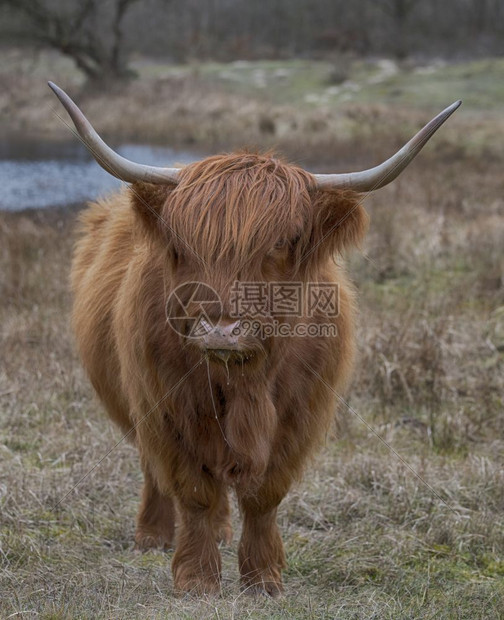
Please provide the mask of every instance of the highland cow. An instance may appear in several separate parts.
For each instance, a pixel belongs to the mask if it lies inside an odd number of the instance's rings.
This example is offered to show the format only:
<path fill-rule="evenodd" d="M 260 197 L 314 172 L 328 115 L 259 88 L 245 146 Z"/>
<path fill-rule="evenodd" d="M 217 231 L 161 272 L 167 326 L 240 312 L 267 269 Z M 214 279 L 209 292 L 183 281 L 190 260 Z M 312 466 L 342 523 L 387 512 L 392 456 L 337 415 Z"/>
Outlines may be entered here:
<path fill-rule="evenodd" d="M 231 541 L 228 492 L 234 488 L 244 523 L 237 553 L 243 588 L 275 595 L 282 591 L 283 546 L 276 522 L 277 508 L 324 435 L 350 379 L 354 357 L 354 292 L 337 257 L 363 240 L 368 219 L 358 194 L 387 184 L 400 173 L 459 104 L 453 104 L 421 130 L 401 151 L 376 168 L 362 172 L 317 176 L 268 154 L 238 153 L 210 157 L 180 169 L 156 168 L 127 161 L 106 146 L 71 99 L 55 85 L 50 85 L 73 119 L 81 138 L 100 164 L 112 174 L 132 185 L 115 195 L 93 204 L 81 215 L 82 235 L 76 247 L 72 270 L 74 300 L 73 323 L 83 364 L 110 417 L 138 447 L 144 482 L 135 538 L 138 549 L 173 546 L 177 521 L 176 546 L 172 566 L 176 591 L 217 592 L 220 587 L 219 541 Z M 337 302 L 323 308 L 314 292 L 337 291 Z M 292 292 L 278 304 L 275 295 L 282 286 Z M 321 332 L 322 325 L 334 328 L 329 336 Z"/>

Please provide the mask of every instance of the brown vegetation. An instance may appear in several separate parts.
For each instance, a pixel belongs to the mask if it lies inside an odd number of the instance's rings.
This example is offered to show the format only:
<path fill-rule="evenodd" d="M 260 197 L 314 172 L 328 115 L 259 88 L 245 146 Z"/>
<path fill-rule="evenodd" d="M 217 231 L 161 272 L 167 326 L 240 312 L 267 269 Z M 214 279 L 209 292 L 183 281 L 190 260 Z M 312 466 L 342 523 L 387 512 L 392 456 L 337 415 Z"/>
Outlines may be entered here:
<path fill-rule="evenodd" d="M 225 77 L 226 65 L 214 70 L 209 66 L 190 65 L 181 67 L 141 59 L 134 66 L 140 78 L 109 90 L 88 90 L 81 75 L 60 54 L 45 52 L 27 54 L 26 50 L 10 49 L 2 52 L 4 61 L 0 68 L 0 126 L 11 132 L 36 134 L 48 140 L 72 139 L 69 122 L 56 103 L 46 81 L 50 79 L 62 86 L 78 103 L 100 134 L 118 140 L 128 140 L 213 152 L 242 146 L 278 149 L 299 161 L 332 166 L 354 169 L 361 163 L 360 158 L 366 152 L 365 164 L 382 159 L 404 142 L 404 137 L 410 135 L 454 98 L 451 93 L 439 107 L 428 106 L 429 111 L 397 107 L 393 118 L 386 106 L 355 103 L 335 106 L 307 103 L 305 85 L 294 83 L 295 101 L 289 95 L 289 91 L 279 99 L 275 96 L 275 83 L 279 82 L 272 73 L 267 88 L 249 91 L 238 86 L 231 88 Z M 464 147 L 454 143 L 459 136 L 462 126 L 456 114 L 438 141 L 438 148 L 442 147 L 455 159 Z M 316 69 L 320 78 L 308 86 L 319 93 L 331 65 L 323 65 Z M 494 148 L 488 123 L 480 119 L 479 129 L 490 153 Z M 252 66 L 243 72 L 242 80 L 255 70 Z M 286 69 L 288 75 L 297 73 L 294 67 Z M 492 118 L 492 132 L 496 121 Z"/>

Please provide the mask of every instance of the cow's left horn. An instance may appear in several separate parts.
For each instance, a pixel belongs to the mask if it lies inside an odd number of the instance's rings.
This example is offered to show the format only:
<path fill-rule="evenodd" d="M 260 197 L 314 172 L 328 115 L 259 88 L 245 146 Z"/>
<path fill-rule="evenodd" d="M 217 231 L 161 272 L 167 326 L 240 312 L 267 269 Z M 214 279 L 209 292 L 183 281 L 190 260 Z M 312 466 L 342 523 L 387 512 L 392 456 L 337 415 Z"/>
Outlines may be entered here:
<path fill-rule="evenodd" d="M 143 181 L 156 184 L 177 183 L 179 171 L 177 168 L 162 168 L 135 163 L 121 156 L 108 146 L 100 137 L 79 108 L 65 92 L 52 82 L 48 82 L 48 84 L 68 112 L 82 141 L 98 163 L 109 173 L 123 181 L 128 182 Z"/>
<path fill-rule="evenodd" d="M 410 163 L 437 130 L 461 104 L 461 101 L 456 101 L 435 117 L 395 154 L 383 163 L 373 168 L 358 172 L 338 174 L 314 174 L 319 189 L 350 189 L 360 192 L 369 192 L 381 188 L 395 179 Z"/>

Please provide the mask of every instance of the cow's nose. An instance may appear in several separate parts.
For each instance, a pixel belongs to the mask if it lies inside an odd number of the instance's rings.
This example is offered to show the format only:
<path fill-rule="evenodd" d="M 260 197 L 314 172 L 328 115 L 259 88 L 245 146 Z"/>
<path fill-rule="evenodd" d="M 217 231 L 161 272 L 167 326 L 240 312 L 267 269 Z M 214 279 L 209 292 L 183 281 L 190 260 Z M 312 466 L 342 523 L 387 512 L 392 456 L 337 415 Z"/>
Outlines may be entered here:
<path fill-rule="evenodd" d="M 209 324 L 204 318 L 200 323 L 203 332 L 202 339 L 202 343 L 205 349 L 217 351 L 232 351 L 237 349 L 238 345 L 240 321 L 230 322 L 220 321 L 214 325 Z"/>

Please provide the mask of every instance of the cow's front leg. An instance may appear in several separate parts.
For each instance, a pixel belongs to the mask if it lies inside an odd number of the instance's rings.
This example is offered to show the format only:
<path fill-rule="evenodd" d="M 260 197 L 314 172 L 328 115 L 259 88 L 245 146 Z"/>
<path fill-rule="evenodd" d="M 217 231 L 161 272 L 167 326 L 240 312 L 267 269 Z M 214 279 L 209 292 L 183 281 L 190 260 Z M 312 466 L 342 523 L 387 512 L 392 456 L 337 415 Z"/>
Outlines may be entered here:
<path fill-rule="evenodd" d="M 160 492 L 147 467 L 144 467 L 144 483 L 141 503 L 137 518 L 137 524 L 135 536 L 136 549 L 145 550 L 158 547 L 164 549 L 168 549 L 173 546 L 173 542 L 175 530 L 175 509 L 173 500 L 170 496 Z"/>
<path fill-rule="evenodd" d="M 219 505 L 214 515 L 213 520 L 214 534 L 217 543 L 223 543 L 228 546 L 231 542 L 233 537 L 233 532 L 231 522 L 231 514 L 228 494 L 227 490 L 223 489 L 219 498 Z"/>
<path fill-rule="evenodd" d="M 276 521 L 277 508 L 285 493 L 276 491 L 271 485 L 264 484 L 253 497 L 241 496 L 238 492 L 243 519 L 243 528 L 238 553 L 241 578 L 243 589 L 252 593 L 264 592 L 272 596 L 278 596 L 283 590 L 281 571 L 285 565 L 285 556 L 282 542 Z"/>
<path fill-rule="evenodd" d="M 180 518 L 180 524 L 177 538 L 176 551 L 173 558 L 172 567 L 175 588 L 176 592 L 192 592 L 196 594 L 209 594 L 218 593 L 220 589 L 221 559 L 216 539 L 215 522 L 219 512 L 222 508 L 222 500 L 220 496 L 223 491 L 218 485 L 201 479 L 195 484 L 187 485 L 177 496 Z"/>

